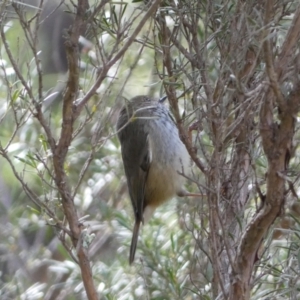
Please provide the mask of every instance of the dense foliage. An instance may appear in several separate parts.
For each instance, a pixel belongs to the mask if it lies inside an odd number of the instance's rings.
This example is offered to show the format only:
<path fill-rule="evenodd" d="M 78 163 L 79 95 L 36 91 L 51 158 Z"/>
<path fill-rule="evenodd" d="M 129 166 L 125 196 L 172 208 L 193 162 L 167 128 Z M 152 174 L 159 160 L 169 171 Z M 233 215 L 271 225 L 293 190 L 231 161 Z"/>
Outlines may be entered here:
<path fill-rule="evenodd" d="M 83 1 L 27 1 L 22 2 L 5 0 L 0 3 L 0 160 L 1 164 L 0 183 L 0 299 L 154 299 L 299 299 L 300 206 L 298 198 L 299 174 L 299 159 L 298 154 L 300 94 L 299 68 L 300 64 L 300 7 L 297 1 L 178 1 Z M 127 264 L 133 219 L 115 127 L 118 114 L 125 100 L 141 94 L 157 97 L 166 95 L 181 137 L 189 152 L 193 163 L 185 188 L 204 195 L 195 199 L 173 200 L 157 210 L 150 222 L 143 227 L 138 245 L 136 261 L 132 267 Z"/>

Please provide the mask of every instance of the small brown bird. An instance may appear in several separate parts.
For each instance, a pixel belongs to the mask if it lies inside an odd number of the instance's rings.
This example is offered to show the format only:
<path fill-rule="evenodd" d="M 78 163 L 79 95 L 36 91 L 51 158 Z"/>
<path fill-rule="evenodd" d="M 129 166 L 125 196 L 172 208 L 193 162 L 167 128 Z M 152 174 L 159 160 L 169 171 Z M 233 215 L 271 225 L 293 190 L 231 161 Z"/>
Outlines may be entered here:
<path fill-rule="evenodd" d="M 181 197 L 185 196 L 194 195 L 186 192 L 182 187 L 185 180 L 179 173 L 187 173 L 190 163 L 190 159 L 187 151 L 178 134 L 178 130 L 169 113 L 168 109 L 161 103 L 162 101 L 152 99 L 146 96 L 137 96 L 127 103 L 121 111 L 117 123 L 118 137 L 120 141 L 123 162 L 130 196 L 134 212 L 135 222 L 131 244 L 129 260 L 130 265 L 134 260 L 137 243 L 140 224 L 148 221 L 156 208 L 163 203 L 176 195 Z"/>

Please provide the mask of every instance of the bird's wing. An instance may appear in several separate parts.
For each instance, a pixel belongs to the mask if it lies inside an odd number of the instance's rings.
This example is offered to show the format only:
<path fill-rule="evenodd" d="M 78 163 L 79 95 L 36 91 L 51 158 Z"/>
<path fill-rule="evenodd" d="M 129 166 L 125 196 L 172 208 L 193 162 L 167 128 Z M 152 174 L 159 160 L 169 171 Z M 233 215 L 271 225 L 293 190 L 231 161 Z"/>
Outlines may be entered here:
<path fill-rule="evenodd" d="M 143 123 L 139 124 L 140 120 L 135 120 L 134 123 L 129 123 L 119 134 L 121 145 L 123 162 L 130 195 L 134 211 L 136 221 L 143 222 L 143 215 L 145 196 L 145 186 L 151 163 L 152 157 L 150 138 L 143 128 Z"/>

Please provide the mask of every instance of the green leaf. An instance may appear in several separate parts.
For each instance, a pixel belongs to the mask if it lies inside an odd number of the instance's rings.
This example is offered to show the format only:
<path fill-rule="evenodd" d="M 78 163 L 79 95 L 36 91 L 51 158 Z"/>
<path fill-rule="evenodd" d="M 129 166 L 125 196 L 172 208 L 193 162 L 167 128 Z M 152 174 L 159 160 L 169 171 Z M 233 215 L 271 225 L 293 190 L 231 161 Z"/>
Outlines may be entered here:
<path fill-rule="evenodd" d="M 122 10 L 121 15 L 121 17 L 122 19 L 124 15 L 127 7 L 127 3 L 125 3 Z"/>
<path fill-rule="evenodd" d="M 42 134 L 39 135 L 39 140 L 41 143 L 44 151 L 46 152 L 48 149 L 48 144 L 46 139 L 44 135 Z"/>
<path fill-rule="evenodd" d="M 26 158 L 23 158 L 18 156 L 14 156 L 16 159 L 22 162 L 27 165 L 32 166 L 30 167 L 36 168 L 37 166 L 36 161 L 38 160 L 34 157 L 33 157 L 31 153 L 28 153 L 26 156 Z"/>
<path fill-rule="evenodd" d="M 19 90 L 15 90 L 11 98 L 11 102 L 13 103 L 17 102 L 16 101 L 19 97 L 21 90 L 17 89 Z"/>
<path fill-rule="evenodd" d="M 31 211 L 38 215 L 40 215 L 40 211 L 39 211 L 31 206 L 27 205 L 27 208 Z"/>

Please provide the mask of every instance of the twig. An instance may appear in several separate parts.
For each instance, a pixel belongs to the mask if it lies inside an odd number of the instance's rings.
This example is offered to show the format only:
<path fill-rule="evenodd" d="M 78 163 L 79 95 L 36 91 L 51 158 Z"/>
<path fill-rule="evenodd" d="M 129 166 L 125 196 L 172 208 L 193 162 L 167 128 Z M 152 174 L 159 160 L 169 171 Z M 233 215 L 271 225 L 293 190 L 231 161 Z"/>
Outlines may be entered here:
<path fill-rule="evenodd" d="M 174 86 L 169 84 L 165 80 L 164 82 L 165 90 L 175 118 L 177 125 L 180 137 L 190 155 L 192 159 L 200 170 L 205 174 L 208 172 L 197 155 L 196 151 L 188 137 L 183 125 L 183 121 L 180 115 L 176 94 Z M 164 64 L 167 70 L 168 74 L 169 81 L 174 82 L 173 70 L 170 51 L 171 46 L 170 43 L 169 30 L 168 30 L 164 16 L 160 16 L 159 22 L 161 26 L 161 32 L 162 46 L 164 58 Z"/>
<path fill-rule="evenodd" d="M 114 57 L 108 62 L 103 64 L 102 68 L 100 68 L 98 77 L 95 83 L 90 89 L 80 102 L 76 105 L 75 110 L 75 118 L 79 115 L 81 111 L 84 106 L 95 93 L 106 76 L 109 69 L 122 57 L 129 47 L 134 41 L 137 36 L 144 26 L 146 22 L 153 14 L 157 9 L 159 5 L 162 0 L 155 0 L 153 2 L 132 34 L 128 39 L 124 45 Z"/>
<path fill-rule="evenodd" d="M 272 16 L 271 12 L 274 5 L 273 0 L 268 0 L 266 1 L 265 10 L 265 20 L 264 41 L 263 46 L 264 52 L 264 56 L 266 64 L 266 69 L 270 82 L 273 91 L 276 97 L 276 100 L 278 105 L 281 110 L 284 110 L 285 105 L 286 105 L 282 94 L 279 85 L 277 73 L 275 71 L 273 59 L 273 54 L 271 50 L 270 39 L 270 30 L 269 30 L 271 19 L 272 21 Z"/>
<path fill-rule="evenodd" d="M 291 24 L 289 28 L 289 30 L 287 34 L 279 55 L 278 61 L 276 62 L 276 66 L 275 70 L 278 75 L 278 80 L 280 81 L 283 79 L 286 67 L 289 65 L 289 61 L 291 58 L 292 51 L 294 51 L 296 45 L 299 41 L 300 37 L 300 4 L 298 4 L 298 6 L 296 10 Z"/>

